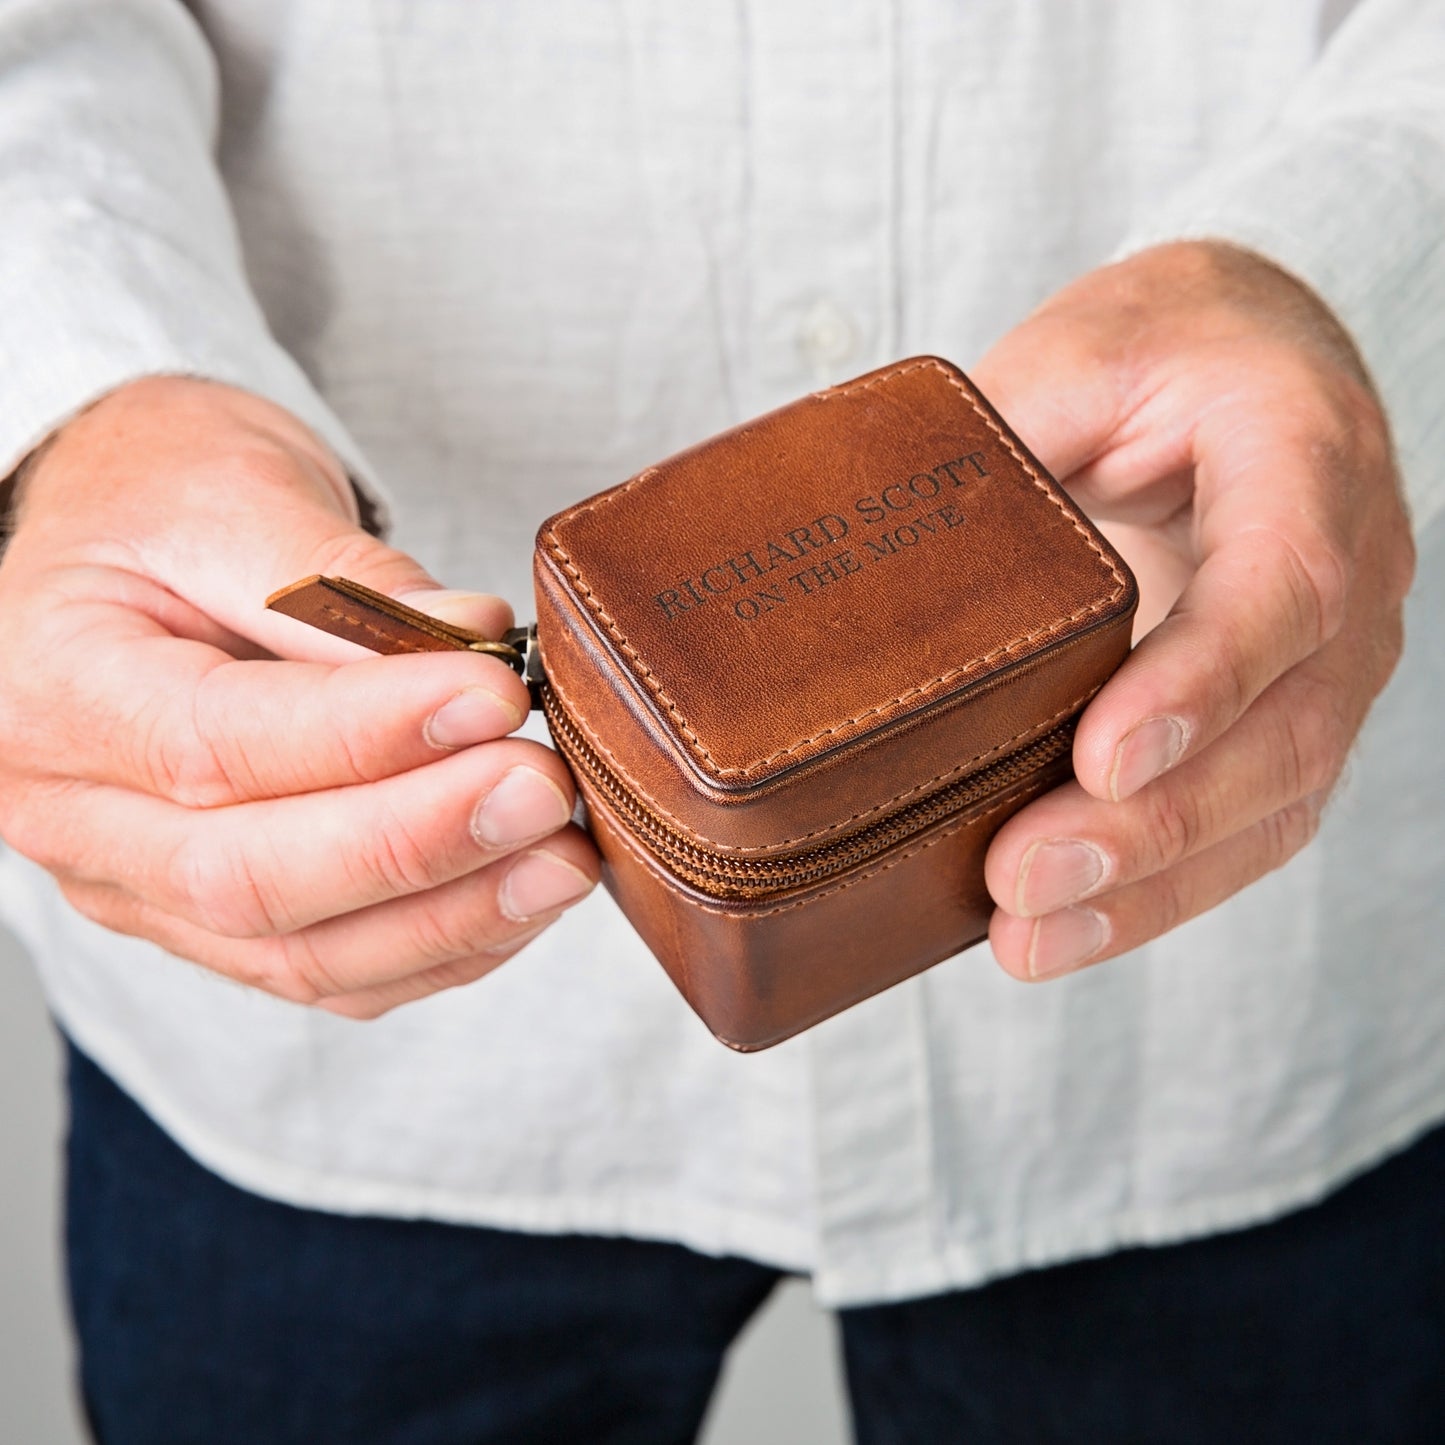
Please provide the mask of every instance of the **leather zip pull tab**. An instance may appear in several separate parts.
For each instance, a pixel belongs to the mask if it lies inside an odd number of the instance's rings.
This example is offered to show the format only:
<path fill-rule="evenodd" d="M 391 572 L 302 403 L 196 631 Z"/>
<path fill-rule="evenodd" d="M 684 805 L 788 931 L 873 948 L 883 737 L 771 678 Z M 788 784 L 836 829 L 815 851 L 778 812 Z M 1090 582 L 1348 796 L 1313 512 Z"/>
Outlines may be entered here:
<path fill-rule="evenodd" d="M 535 626 L 510 628 L 498 642 L 476 632 L 442 621 L 346 578 L 314 575 L 280 589 L 265 600 L 267 608 L 382 654 L 466 650 L 498 657 L 527 682 L 535 707 L 540 706 L 538 692 L 543 676 Z"/>

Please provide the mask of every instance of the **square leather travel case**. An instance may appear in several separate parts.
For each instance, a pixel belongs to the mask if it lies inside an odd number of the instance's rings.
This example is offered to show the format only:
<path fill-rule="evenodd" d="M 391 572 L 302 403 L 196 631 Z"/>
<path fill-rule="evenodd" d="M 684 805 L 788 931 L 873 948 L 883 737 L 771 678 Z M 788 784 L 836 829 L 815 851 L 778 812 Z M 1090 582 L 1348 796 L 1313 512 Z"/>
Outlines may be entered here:
<path fill-rule="evenodd" d="M 1074 720 L 1127 653 L 1137 590 L 1126 566 L 958 368 L 921 356 L 814 394 L 702 443 L 548 519 L 535 548 L 536 626 L 493 642 L 426 617 L 343 579 L 309 578 L 273 596 L 268 605 L 382 652 L 462 647 L 495 652 L 527 676 L 583 798 L 609 890 L 695 1011 L 722 1042 L 747 1051 L 772 1045 L 982 939 L 992 910 L 982 877 L 987 843 L 1010 814 L 1069 775 Z"/>

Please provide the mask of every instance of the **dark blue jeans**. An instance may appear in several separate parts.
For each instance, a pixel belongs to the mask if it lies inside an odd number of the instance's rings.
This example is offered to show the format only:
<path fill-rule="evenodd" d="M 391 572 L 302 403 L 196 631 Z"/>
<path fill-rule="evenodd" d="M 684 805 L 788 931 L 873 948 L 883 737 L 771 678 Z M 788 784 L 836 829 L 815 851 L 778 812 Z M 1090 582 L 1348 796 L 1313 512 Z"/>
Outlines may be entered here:
<path fill-rule="evenodd" d="M 728 1345 L 778 1280 L 777 1272 L 744 1260 L 704 1258 L 676 1245 L 584 1237 L 551 1237 L 387 1219 L 332 1216 L 271 1203 L 229 1186 L 192 1162 L 91 1062 L 72 1048 L 67 1249 L 85 1400 L 102 1445 L 456 1445 L 691 1441 Z M 1028 1273 L 977 1290 L 843 1312 L 840 1320 L 859 1445 L 1048 1445 L 1233 1445 L 1238 1442 L 1374 1445 L 1445 1440 L 1445 1131 L 1439 1131 L 1320 1205 L 1259 1229 Z"/>

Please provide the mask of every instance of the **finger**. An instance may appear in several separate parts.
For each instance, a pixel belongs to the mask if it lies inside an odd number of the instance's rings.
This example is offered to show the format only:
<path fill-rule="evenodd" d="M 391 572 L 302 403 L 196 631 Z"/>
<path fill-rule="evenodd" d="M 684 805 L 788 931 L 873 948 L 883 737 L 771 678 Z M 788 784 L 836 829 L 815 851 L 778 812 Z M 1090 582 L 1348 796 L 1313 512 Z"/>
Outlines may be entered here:
<path fill-rule="evenodd" d="M 1081 784 L 1097 797 L 1122 800 L 1211 742 L 1231 726 L 1275 679 L 1322 647 L 1336 633 L 1337 621 L 1322 610 L 1292 546 L 1272 529 L 1243 530 L 1205 560 L 1167 617 L 1145 637 L 1085 712 L 1074 744 L 1074 767 Z"/>
<path fill-rule="evenodd" d="M 1054 478 L 1064 479 L 1087 466 L 1105 450 L 1124 418 L 1128 400 L 1124 374 L 1103 355 L 1110 334 L 1099 328 L 1082 327 L 1070 313 L 1047 310 L 1036 313 L 999 340 L 968 372 L 972 380 Z"/>
<path fill-rule="evenodd" d="M 530 926 L 515 938 L 484 953 L 434 966 L 404 980 L 355 993 L 316 1000 L 316 1006 L 329 1013 L 359 1022 L 372 1021 L 401 1006 L 449 989 L 468 986 L 486 976 L 520 952 L 557 920 L 553 917 Z"/>
<path fill-rule="evenodd" d="M 334 918 L 292 935 L 285 945 L 290 965 L 322 997 L 337 997 L 388 985 L 388 996 L 400 1000 L 429 991 L 417 976 L 477 955 L 505 955 L 592 891 L 601 875 L 595 848 L 582 830 L 571 825 L 538 844 L 437 889 Z"/>
<path fill-rule="evenodd" d="M 445 590 L 416 560 L 355 526 L 345 473 L 321 443 L 282 409 L 232 389 L 180 379 L 158 379 L 126 386 L 63 430 L 46 459 L 44 509 L 30 508 L 26 555 L 65 553 L 77 533 L 85 540 L 78 553 L 94 558 L 96 535 L 109 539 L 103 553 L 115 569 L 151 579 L 232 633 L 297 660 L 340 661 L 359 655 L 353 646 L 265 609 L 265 599 L 281 587 L 311 574 L 342 575 L 424 610 L 433 605 L 449 619 L 497 638 L 511 622 L 511 610 L 498 598 Z M 93 486 L 97 474 L 111 480 L 102 497 Z"/>
<path fill-rule="evenodd" d="M 565 826 L 575 802 L 571 779 L 557 754 L 529 740 L 504 739 L 442 758 L 431 765 L 365 785 L 199 812 L 115 788 L 83 784 L 36 790 L 6 821 L 11 844 L 54 873 L 125 886 L 135 895 L 204 929 L 236 938 L 290 933 L 326 918 L 437 886 Z"/>
<path fill-rule="evenodd" d="M 1329 792 L 1341 773 L 1359 718 L 1349 711 L 1348 688 L 1318 659 L 1282 677 L 1233 728 L 1200 755 L 1118 804 L 1097 800 L 1075 782 L 1050 792 L 1010 819 L 993 840 L 986 861 L 986 877 L 994 900 L 1006 911 L 1025 918 L 1042 915 L 1166 871 L 1188 857 L 1211 848 L 1306 795 Z"/>
<path fill-rule="evenodd" d="M 323 1002 L 352 1017 L 372 1017 L 397 1004 L 470 981 L 495 968 L 595 887 L 599 873 L 595 850 L 581 830 L 570 826 L 541 845 L 424 893 L 378 905 L 283 936 L 261 939 L 236 939 L 212 933 L 113 886 L 66 882 L 65 894 L 81 912 L 114 931 L 147 937 L 171 952 L 274 995 L 299 1003 Z"/>
<path fill-rule="evenodd" d="M 513 609 L 504 600 L 493 595 L 460 589 L 426 586 L 404 588 L 392 594 L 396 600 L 439 619 L 470 630 L 490 639 L 500 639 L 503 633 L 513 625 L 515 619 Z"/>
<path fill-rule="evenodd" d="M 502 737 L 522 724 L 531 703 L 524 683 L 498 659 L 465 652 L 363 658 L 349 665 L 234 660 L 214 648 L 168 636 L 142 615 L 112 609 L 92 620 L 87 666 L 61 669 L 28 668 L 25 705 L 13 711 L 32 723 L 11 742 L 11 763 L 150 793 L 191 807 L 212 807 L 370 782 L 433 761 L 443 752 Z"/>
<path fill-rule="evenodd" d="M 235 579 L 235 583 L 215 593 L 215 614 L 285 656 L 344 661 L 363 654 L 357 646 L 265 609 L 265 598 L 283 586 L 309 575 L 342 576 L 405 604 L 495 639 L 513 624 L 512 608 L 500 598 L 483 593 L 444 588 L 412 558 L 361 532 L 340 530 L 322 514 L 306 512 L 296 518 L 296 532 L 284 549 L 273 555 L 263 573 Z"/>
<path fill-rule="evenodd" d="M 1033 919 L 1020 918 L 998 909 L 991 920 L 990 941 L 1000 966 L 1012 976 L 1026 981 L 1059 976 L 1137 948 L 1224 901 L 1242 888 L 1285 863 L 1309 842 L 1317 830 L 1322 800 L 1316 797 L 1301 800 L 1259 821 L 1239 834 L 1153 877 L 1097 899 Z"/>
<path fill-rule="evenodd" d="M 407 579 L 408 568 L 401 569 L 403 578 L 385 594 L 405 606 L 497 641 L 514 622 L 513 609 L 502 599 L 482 592 L 442 588 L 433 582 L 418 586 L 414 578 Z M 268 609 L 267 619 L 253 622 L 253 630 L 270 634 L 274 652 L 282 656 L 342 662 L 356 660 L 371 654 L 363 645 L 319 629 L 295 617 Z M 335 571 L 322 575 L 338 575 L 359 582 L 355 574 L 369 569 L 344 562 L 336 566 L 350 566 L 350 572 Z M 280 618 L 283 625 L 277 628 L 270 618 Z"/>
<path fill-rule="evenodd" d="M 1087 710 L 1074 744 L 1075 772 L 1083 786 L 1100 798 L 1122 799 L 1210 743 L 1229 727 L 1277 677 L 1335 637 L 1343 623 L 1351 570 L 1347 552 L 1330 543 L 1310 515 L 1312 480 L 1307 460 L 1290 450 L 1276 454 L 1265 476 L 1246 466 L 1235 481 L 1276 492 L 1276 500 L 1252 502 L 1235 486 L 1214 508 L 1207 547 L 1198 570 L 1168 616 L 1145 637 Z M 1293 506 L 1291 515 L 1280 516 L 1280 497 Z"/>
<path fill-rule="evenodd" d="M 555 905 L 522 921 L 506 924 L 503 934 L 480 953 L 448 959 L 379 985 L 319 1000 L 321 1008 L 353 1019 L 371 1019 L 400 1005 L 445 989 L 465 985 L 488 973 L 511 958 L 558 920 L 564 911 L 586 898 L 599 878 L 594 849 L 584 840 L 585 857 L 565 861 L 556 857 L 561 851 L 554 844 L 567 837 L 566 833 L 548 841 L 545 847 L 522 855 L 509 878 L 504 878 L 498 890 L 502 914 L 516 903 L 506 900 L 509 885 L 523 869 L 531 870 L 525 889 L 541 887 L 559 900 Z"/>

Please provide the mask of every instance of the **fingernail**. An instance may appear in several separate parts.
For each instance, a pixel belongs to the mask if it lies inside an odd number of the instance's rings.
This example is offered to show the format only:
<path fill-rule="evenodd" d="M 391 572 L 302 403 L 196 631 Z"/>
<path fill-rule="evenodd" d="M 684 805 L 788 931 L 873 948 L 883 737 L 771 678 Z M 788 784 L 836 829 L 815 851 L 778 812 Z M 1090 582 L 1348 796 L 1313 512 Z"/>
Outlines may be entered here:
<path fill-rule="evenodd" d="M 496 597 L 464 589 L 425 588 L 397 594 L 397 600 L 440 620 L 473 629 L 494 624 L 496 609 L 506 606 Z"/>
<path fill-rule="evenodd" d="M 1064 907 L 1092 891 L 1105 875 L 1107 862 L 1104 854 L 1092 844 L 1075 840 L 1047 840 L 1034 843 L 1026 853 L 1021 866 L 1016 892 L 1017 912 L 1022 916 L 1036 916 Z"/>
<path fill-rule="evenodd" d="M 1089 908 L 1068 908 L 1040 917 L 1035 923 L 1027 959 L 1030 976 L 1037 979 L 1058 975 L 1076 968 L 1101 951 L 1108 939 L 1108 924 L 1102 915 Z"/>
<path fill-rule="evenodd" d="M 526 766 L 516 766 L 506 773 L 484 798 L 473 816 L 471 833 L 482 846 L 511 846 L 555 831 L 570 819 L 571 809 L 558 786 L 536 769 Z"/>
<path fill-rule="evenodd" d="M 1110 793 L 1116 802 L 1131 795 L 1176 764 L 1182 755 L 1187 739 L 1186 729 L 1179 719 L 1171 717 L 1156 717 L 1141 723 L 1128 733 L 1118 746 L 1110 781 Z"/>
<path fill-rule="evenodd" d="M 483 687 L 473 686 L 460 691 L 440 707 L 424 725 L 424 737 L 432 747 L 449 750 L 465 747 L 510 733 L 522 724 L 522 712 L 509 701 Z"/>
<path fill-rule="evenodd" d="M 505 916 L 515 921 L 522 921 L 565 906 L 589 893 L 594 885 L 590 878 L 552 853 L 542 850 L 534 850 L 525 854 L 512 865 L 501 884 L 498 893 L 499 908 Z"/>

